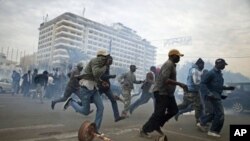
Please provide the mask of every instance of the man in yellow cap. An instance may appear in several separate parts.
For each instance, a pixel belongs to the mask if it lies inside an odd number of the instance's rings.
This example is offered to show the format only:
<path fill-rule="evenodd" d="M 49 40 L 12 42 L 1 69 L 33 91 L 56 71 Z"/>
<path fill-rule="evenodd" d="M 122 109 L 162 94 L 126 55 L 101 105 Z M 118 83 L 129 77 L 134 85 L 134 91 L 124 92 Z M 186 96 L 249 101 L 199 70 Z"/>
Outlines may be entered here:
<path fill-rule="evenodd" d="M 157 77 L 155 87 L 153 88 L 155 100 L 155 107 L 154 112 L 149 119 L 143 126 L 140 130 L 140 135 L 143 137 L 150 137 L 149 133 L 155 131 L 156 131 L 162 135 L 164 135 L 165 134 L 161 131 L 161 127 L 163 127 L 166 122 L 170 119 L 176 114 L 178 113 L 178 109 L 174 95 L 175 90 L 177 85 L 184 89 L 184 91 L 187 91 L 187 86 L 183 83 L 177 82 L 176 79 L 176 64 L 180 61 L 180 57 L 185 56 L 179 52 L 179 51 L 175 49 L 171 49 L 168 54 L 169 58 L 168 59 L 162 66 L 159 73 L 159 76 Z"/>

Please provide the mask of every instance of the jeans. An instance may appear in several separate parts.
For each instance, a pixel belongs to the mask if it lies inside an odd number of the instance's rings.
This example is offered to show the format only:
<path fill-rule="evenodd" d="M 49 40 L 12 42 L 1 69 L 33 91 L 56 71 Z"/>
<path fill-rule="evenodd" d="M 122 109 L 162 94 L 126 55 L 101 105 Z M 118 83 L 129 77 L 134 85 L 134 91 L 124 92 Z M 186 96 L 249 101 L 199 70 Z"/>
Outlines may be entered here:
<path fill-rule="evenodd" d="M 202 115 L 206 115 L 206 114 L 214 112 L 213 111 L 213 106 L 212 106 L 210 101 L 208 101 L 206 97 L 207 97 L 204 93 L 200 93 L 201 102 L 203 111 L 202 110 Z"/>
<path fill-rule="evenodd" d="M 110 89 L 106 92 L 104 92 L 106 96 L 107 96 L 110 101 L 112 105 L 113 112 L 115 120 L 116 120 L 120 117 L 118 107 L 117 102 L 114 98 L 112 91 Z"/>
<path fill-rule="evenodd" d="M 210 98 L 206 98 L 207 102 L 210 102 L 211 107 L 210 110 L 213 110 L 209 112 L 202 116 L 201 115 L 200 122 L 201 120 L 201 125 L 203 125 L 203 126 L 207 124 L 207 123 L 212 121 L 212 125 L 210 129 L 211 132 L 220 133 L 221 130 L 223 126 L 224 122 L 224 109 L 222 103 L 222 101 L 217 99 Z"/>
<path fill-rule="evenodd" d="M 76 101 L 72 100 L 70 103 L 70 104 L 75 110 L 75 111 L 80 113 L 84 115 L 86 115 L 90 114 L 90 107 L 91 99 L 93 99 L 93 103 L 94 103 L 97 109 L 94 123 L 95 122 L 97 129 L 98 130 L 99 130 L 102 122 L 104 106 L 103 107 L 103 102 L 101 98 L 101 97 L 96 89 L 94 90 L 89 90 L 86 88 L 81 87 L 80 92 L 79 98 L 81 99 L 82 105 L 81 107 Z"/>
<path fill-rule="evenodd" d="M 180 109 L 179 110 L 178 114 L 176 115 L 179 115 L 189 112 L 193 111 L 193 105 L 191 104 L 189 105 L 187 105 L 187 107 Z"/>
<path fill-rule="evenodd" d="M 23 84 L 23 96 L 29 96 L 29 94 L 30 84 L 26 83 L 27 84 Z"/>
<path fill-rule="evenodd" d="M 56 99 L 52 101 L 56 103 L 60 102 L 64 102 L 73 94 L 71 93 L 75 93 L 78 97 L 79 96 L 80 90 L 78 89 L 73 88 L 69 86 L 67 86 L 64 92 L 63 97 L 61 97 L 57 99 Z"/>
<path fill-rule="evenodd" d="M 183 98 L 183 102 L 182 103 L 178 105 L 178 109 L 179 109 L 178 115 L 180 115 L 184 113 L 189 112 L 193 110 L 193 102 L 191 98 L 187 95 L 184 95 Z"/>
<path fill-rule="evenodd" d="M 155 106 L 155 100 L 153 94 L 148 92 L 143 92 L 140 97 L 140 98 L 136 100 L 133 104 L 131 104 L 129 108 L 131 114 L 136 108 L 137 108 L 141 105 L 147 103 L 150 99 L 151 97 L 153 100 Z"/>
<path fill-rule="evenodd" d="M 18 94 L 19 84 L 19 82 L 13 82 L 12 84 L 13 94 Z"/>

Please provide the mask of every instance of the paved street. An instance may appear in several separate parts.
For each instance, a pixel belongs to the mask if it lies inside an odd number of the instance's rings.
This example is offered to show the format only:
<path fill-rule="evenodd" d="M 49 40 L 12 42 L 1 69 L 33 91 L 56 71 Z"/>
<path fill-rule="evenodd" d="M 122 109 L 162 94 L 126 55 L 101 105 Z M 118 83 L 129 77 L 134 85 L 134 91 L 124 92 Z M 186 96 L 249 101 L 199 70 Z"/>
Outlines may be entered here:
<path fill-rule="evenodd" d="M 3 141 L 71 141 L 77 141 L 77 132 L 81 124 L 85 120 L 91 120 L 94 118 L 95 112 L 88 116 L 84 116 L 74 111 L 71 107 L 65 111 L 62 110 L 62 103 L 56 105 L 56 107 L 54 111 L 50 109 L 50 100 L 46 100 L 44 104 L 40 104 L 39 100 L 23 97 L 19 95 L 15 96 L 11 96 L 10 94 L 0 94 L 0 140 Z M 137 109 L 132 116 L 125 120 L 115 123 L 113 117 L 110 101 L 104 101 L 105 108 L 103 122 L 101 130 L 114 141 L 153 141 L 158 134 L 156 133 L 152 133 L 153 138 L 149 139 L 141 138 L 138 133 L 139 129 L 146 121 L 152 113 L 152 101 L 149 103 Z M 224 127 L 221 134 L 223 136 L 219 139 L 208 137 L 205 133 L 201 133 L 196 127 L 193 115 L 188 114 L 180 117 L 178 123 L 173 119 L 163 127 L 163 131 L 167 134 L 169 141 L 214 141 L 212 140 L 221 141 L 229 141 L 229 124 L 250 124 L 250 115 L 248 114 L 238 116 L 236 115 L 226 115 Z M 123 105 L 119 102 L 120 110 L 121 111 Z M 93 104 L 91 108 L 95 108 Z"/>

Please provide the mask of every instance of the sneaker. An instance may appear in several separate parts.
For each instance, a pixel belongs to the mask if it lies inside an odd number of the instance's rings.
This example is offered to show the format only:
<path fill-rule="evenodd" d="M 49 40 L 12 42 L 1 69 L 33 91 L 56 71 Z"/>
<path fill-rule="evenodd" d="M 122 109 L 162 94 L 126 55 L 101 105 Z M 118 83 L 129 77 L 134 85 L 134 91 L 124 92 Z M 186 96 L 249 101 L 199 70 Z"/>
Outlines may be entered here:
<path fill-rule="evenodd" d="M 104 133 L 97 131 L 96 130 L 96 134 L 100 136 L 104 136 Z"/>
<path fill-rule="evenodd" d="M 143 129 L 140 129 L 139 132 L 140 136 L 143 137 L 147 138 L 151 138 L 151 137 L 148 133 L 143 131 Z"/>
<path fill-rule="evenodd" d="M 178 120 L 179 114 L 176 114 L 175 117 L 174 117 L 177 122 Z"/>
<path fill-rule="evenodd" d="M 115 122 L 117 122 L 126 118 L 127 117 L 120 116 L 119 118 L 115 119 Z"/>
<path fill-rule="evenodd" d="M 160 136 L 156 137 L 155 141 L 168 141 L 168 139 L 166 135 L 162 135 L 164 136 Z"/>
<path fill-rule="evenodd" d="M 202 126 L 205 128 L 208 129 L 210 126 L 211 125 L 207 124 Z M 196 125 L 198 128 L 200 126 L 200 122 L 197 122 Z"/>
<path fill-rule="evenodd" d="M 199 123 L 196 124 L 199 129 L 203 132 L 207 132 L 207 127 L 202 125 Z"/>
<path fill-rule="evenodd" d="M 159 134 L 163 136 L 164 134 L 162 130 L 160 129 L 162 128 L 159 128 L 154 130 L 159 133 Z"/>
<path fill-rule="evenodd" d="M 65 111 L 69 106 L 70 102 L 72 101 L 72 97 L 69 97 L 65 103 L 63 107 Z"/>
<path fill-rule="evenodd" d="M 132 111 L 130 107 L 129 112 L 129 113 L 131 116 L 133 111 Z"/>
<path fill-rule="evenodd" d="M 128 118 L 129 117 L 127 112 L 123 111 L 121 115 L 123 117 Z"/>
<path fill-rule="evenodd" d="M 214 132 L 209 131 L 207 134 L 210 136 L 216 137 L 219 138 L 221 137 L 221 135 Z"/>
<path fill-rule="evenodd" d="M 89 115 L 94 112 L 93 108 L 92 111 L 91 109 L 87 115 Z"/>
<path fill-rule="evenodd" d="M 51 109 L 54 110 L 55 104 L 56 104 L 52 99 L 51 105 Z"/>

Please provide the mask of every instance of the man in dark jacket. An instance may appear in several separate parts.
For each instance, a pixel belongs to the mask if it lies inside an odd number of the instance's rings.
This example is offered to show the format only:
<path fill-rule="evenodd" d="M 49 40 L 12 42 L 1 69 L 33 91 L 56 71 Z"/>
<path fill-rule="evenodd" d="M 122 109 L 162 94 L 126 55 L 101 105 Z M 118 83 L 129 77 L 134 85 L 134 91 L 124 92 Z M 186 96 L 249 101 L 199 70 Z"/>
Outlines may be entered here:
<path fill-rule="evenodd" d="M 12 76 L 12 87 L 13 91 L 12 95 L 17 94 L 18 94 L 19 87 L 20 83 L 19 85 L 21 77 L 19 73 L 18 72 L 14 70 Z"/>
<path fill-rule="evenodd" d="M 108 56 L 107 59 L 107 67 L 106 71 L 102 74 L 100 78 L 102 82 L 98 83 L 99 92 L 100 94 L 104 93 L 109 99 L 112 105 L 113 112 L 115 120 L 115 122 L 117 122 L 123 119 L 124 119 L 126 118 L 119 115 L 119 111 L 116 99 L 115 100 L 115 96 L 112 91 L 110 87 L 111 85 L 109 79 L 114 78 L 117 76 L 115 75 L 110 75 L 110 65 L 112 65 L 113 59 L 111 56 Z M 107 83 L 107 85 L 104 84 Z"/>
<path fill-rule="evenodd" d="M 209 102 L 211 107 L 211 111 L 201 116 L 200 121 L 200 123 L 196 125 L 202 130 L 200 131 L 206 131 L 207 123 L 212 121 L 212 124 L 207 134 L 210 136 L 216 137 L 220 137 L 220 132 L 223 126 L 224 122 L 224 110 L 221 99 L 225 99 L 226 97 L 222 95 L 223 90 L 234 90 L 234 87 L 228 87 L 224 86 L 224 81 L 223 76 L 221 71 L 224 69 L 227 64 L 224 59 L 220 58 L 215 61 L 215 67 L 207 73 L 204 77 L 201 82 L 201 86 L 200 90 L 203 94 L 201 95 L 205 95 L 205 100 Z"/>
<path fill-rule="evenodd" d="M 37 74 L 39 75 L 35 76 L 34 80 L 36 85 L 36 91 L 37 95 L 40 99 L 40 102 L 43 103 L 43 100 L 44 92 L 46 88 L 48 81 L 48 77 L 49 75 L 47 71 L 45 71 L 41 74 Z"/>
<path fill-rule="evenodd" d="M 23 82 L 22 81 L 23 92 L 23 96 L 28 97 L 29 95 L 29 91 L 32 81 L 31 75 L 31 71 L 29 69 L 27 73 L 26 73 L 22 76 Z"/>
<path fill-rule="evenodd" d="M 52 100 L 51 104 L 51 108 L 54 109 L 56 103 L 60 102 L 64 102 L 70 97 L 72 93 L 74 93 L 78 96 L 79 96 L 80 90 L 79 79 L 77 78 L 80 74 L 83 69 L 83 63 L 79 63 L 78 62 L 77 67 L 74 71 L 70 73 L 70 79 L 66 87 L 63 97 L 62 97 L 58 99 Z"/>

